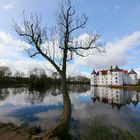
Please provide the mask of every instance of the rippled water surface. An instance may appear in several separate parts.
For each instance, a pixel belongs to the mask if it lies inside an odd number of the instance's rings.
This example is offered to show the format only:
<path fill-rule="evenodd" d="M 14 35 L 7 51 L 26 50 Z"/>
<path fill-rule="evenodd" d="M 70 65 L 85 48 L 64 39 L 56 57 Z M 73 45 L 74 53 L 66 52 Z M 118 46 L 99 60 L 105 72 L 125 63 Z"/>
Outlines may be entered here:
<path fill-rule="evenodd" d="M 119 89 L 112 89 L 105 87 L 90 87 L 86 85 L 82 85 L 80 86 L 69 86 L 69 92 L 72 104 L 72 111 L 71 128 L 77 130 L 82 131 L 94 120 L 98 121 L 103 124 L 109 126 L 120 128 L 124 130 L 127 130 L 136 136 L 140 131 L 140 93 L 135 91 L 131 91 Z M 41 91 L 31 90 L 28 88 L 22 87 L 24 88 L 0 88 L 0 122 L 11 122 L 18 125 L 39 125 L 44 129 L 49 127 L 57 121 L 62 112 L 63 107 L 62 98 L 59 88 L 51 88 Z"/>

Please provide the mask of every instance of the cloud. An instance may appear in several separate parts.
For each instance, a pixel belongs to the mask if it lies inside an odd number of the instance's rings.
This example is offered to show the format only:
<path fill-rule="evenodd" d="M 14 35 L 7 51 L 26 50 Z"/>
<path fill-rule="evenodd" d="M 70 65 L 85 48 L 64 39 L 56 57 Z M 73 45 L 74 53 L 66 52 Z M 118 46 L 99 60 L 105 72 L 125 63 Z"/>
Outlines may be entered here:
<path fill-rule="evenodd" d="M 2 58 L 6 59 L 5 58 L 10 60 L 14 60 L 17 59 L 15 60 L 22 59 L 24 57 L 22 51 L 23 53 L 24 48 L 28 48 L 31 46 L 23 41 L 19 40 L 18 40 L 11 36 L 11 35 L 4 32 L 0 31 L 0 59 L 4 59 Z"/>
<path fill-rule="evenodd" d="M 1 31 L 0 32 L 0 40 L 1 44 L 11 46 L 21 46 L 21 48 L 30 48 L 30 45 L 23 41 L 15 39 L 13 36 L 5 32 Z"/>
<path fill-rule="evenodd" d="M 1 59 L 0 60 L 0 65 L 5 66 L 9 66 L 10 68 L 13 72 L 13 73 L 17 71 L 24 73 L 26 75 L 28 75 L 30 71 L 31 71 L 35 68 L 37 68 L 44 69 L 47 73 L 49 75 L 53 73 L 51 72 L 55 70 L 54 69 L 50 64 L 45 61 L 41 60 L 37 60 L 29 58 L 24 58 L 17 60 Z"/>
<path fill-rule="evenodd" d="M 133 51 L 135 49 L 140 50 L 138 47 L 140 44 L 140 32 L 135 32 L 131 34 L 116 40 L 111 42 L 108 42 L 105 46 L 105 48 L 106 52 L 101 54 L 97 53 L 99 54 L 94 55 L 90 55 L 87 57 L 82 58 L 78 56 L 75 56 L 75 60 L 73 64 L 71 64 L 70 68 L 72 70 L 71 73 L 79 72 L 80 74 L 81 67 L 84 67 L 98 69 L 108 68 L 112 65 L 127 66 L 129 63 L 130 59 L 128 59 L 130 55 L 129 52 Z M 71 67 L 73 67 L 76 69 L 72 69 Z M 135 54 L 132 55 L 135 56 Z"/>
<path fill-rule="evenodd" d="M 2 31 L 0 31 L 0 65 L 4 66 L 8 66 L 10 67 L 12 71 L 19 71 L 27 74 L 29 71 L 36 67 L 38 67 L 47 70 L 53 69 L 51 65 L 45 61 L 41 60 L 33 59 L 26 55 L 25 51 L 24 53 L 25 48 L 30 48 L 30 45 L 23 41 L 16 39 L 12 36 L 9 34 Z"/>
<path fill-rule="evenodd" d="M 140 78 L 140 68 L 137 68 L 136 71 L 138 74 L 138 78 Z"/>
<path fill-rule="evenodd" d="M 14 8 L 14 3 L 8 3 L 10 4 L 5 4 L 3 7 L 4 10 L 10 10 Z"/>
<path fill-rule="evenodd" d="M 108 42 L 105 46 L 105 48 L 106 52 L 101 54 L 91 55 L 87 56 L 89 57 L 84 57 L 74 56 L 74 60 L 68 66 L 68 67 L 67 71 L 68 75 L 80 75 L 89 76 L 90 74 L 89 69 L 93 69 L 91 68 L 98 69 L 108 68 L 112 65 L 117 65 L 121 66 L 134 65 L 135 61 L 137 58 L 138 54 L 136 55 L 135 56 L 136 52 L 140 52 L 140 50 L 138 47 L 140 44 L 140 32 L 135 32 L 131 34 L 111 42 Z M 28 48 L 31 46 L 23 41 L 19 40 L 7 33 L 0 31 L 0 65 L 8 65 L 13 70 L 17 70 L 26 73 L 36 67 L 42 68 L 46 70 L 54 70 L 50 63 L 45 60 L 39 59 L 34 59 L 30 58 L 23 52 L 24 48 Z M 87 37 L 86 33 L 78 38 L 85 40 Z M 137 70 L 140 74 L 140 69 L 138 64 Z"/>
<path fill-rule="evenodd" d="M 23 53 L 23 51 L 25 48 L 29 48 L 31 46 L 23 41 L 15 39 L 14 37 L 9 34 L 2 31 L 0 31 L 0 60 L 3 59 L 16 60 L 23 59 L 25 57 Z"/>

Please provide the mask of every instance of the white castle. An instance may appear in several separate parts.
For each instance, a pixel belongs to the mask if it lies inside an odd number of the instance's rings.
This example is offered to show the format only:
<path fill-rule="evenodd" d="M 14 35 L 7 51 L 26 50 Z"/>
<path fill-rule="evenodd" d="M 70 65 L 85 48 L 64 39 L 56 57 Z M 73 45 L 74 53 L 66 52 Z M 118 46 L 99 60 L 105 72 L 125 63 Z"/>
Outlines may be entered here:
<path fill-rule="evenodd" d="M 101 70 L 97 72 L 94 69 L 93 72 L 91 74 L 90 85 L 95 85 L 93 86 L 101 85 L 99 86 L 107 85 L 105 86 L 112 85 L 134 85 L 138 83 L 137 73 L 132 69 L 131 70 L 129 73 L 128 70 L 126 70 L 120 69 L 116 64 L 116 66 L 114 69 L 111 65 L 111 68 L 107 70 Z"/>

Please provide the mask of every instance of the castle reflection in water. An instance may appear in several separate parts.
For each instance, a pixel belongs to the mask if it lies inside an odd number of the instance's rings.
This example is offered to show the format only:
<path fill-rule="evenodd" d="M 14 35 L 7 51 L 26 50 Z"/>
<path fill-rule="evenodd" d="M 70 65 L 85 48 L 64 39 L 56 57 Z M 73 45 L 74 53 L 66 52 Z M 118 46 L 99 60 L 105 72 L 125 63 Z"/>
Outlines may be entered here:
<path fill-rule="evenodd" d="M 118 89 L 106 87 L 97 87 L 91 86 L 92 99 L 94 103 L 100 102 L 101 103 L 109 104 L 113 107 L 111 108 L 115 108 L 116 107 L 119 111 L 121 107 L 126 105 L 130 105 L 131 103 L 136 107 L 140 101 L 140 93 L 135 91 L 128 90 Z"/>

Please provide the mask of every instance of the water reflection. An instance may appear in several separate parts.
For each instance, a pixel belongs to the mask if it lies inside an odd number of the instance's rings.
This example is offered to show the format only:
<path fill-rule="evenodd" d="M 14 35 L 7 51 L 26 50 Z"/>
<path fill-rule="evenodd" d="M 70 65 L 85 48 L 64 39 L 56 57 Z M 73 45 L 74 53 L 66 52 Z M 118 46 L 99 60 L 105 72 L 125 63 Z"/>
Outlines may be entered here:
<path fill-rule="evenodd" d="M 110 104 L 112 107 L 113 108 L 117 107 L 118 110 L 122 109 L 120 108 L 128 104 L 129 106 L 131 102 L 132 103 L 134 103 L 132 104 L 136 107 L 140 101 L 140 93 L 139 93 L 135 91 L 126 90 L 120 89 L 116 89 L 105 87 L 91 87 L 92 99 L 95 104 L 97 102 Z"/>
<path fill-rule="evenodd" d="M 128 130 L 133 133 L 139 133 L 140 129 L 140 103 L 139 105 L 140 99 L 140 93 L 133 91 L 118 89 L 113 89 L 105 87 L 90 87 L 87 85 L 72 85 L 68 87 L 72 104 L 72 118 L 71 133 L 77 137 L 90 124 L 92 120 L 96 120 L 101 121 L 102 124 L 109 126 L 109 125 Z M 40 90 L 32 89 L 23 87 L 25 88 L 4 88 L 0 89 L 0 121 L 5 122 L 11 122 L 19 125 L 23 124 L 32 125 L 39 125 L 43 128 L 47 128 L 51 125 L 57 121 L 62 112 L 63 105 L 61 92 L 60 91 L 60 87 L 51 87 L 46 89 Z"/>

